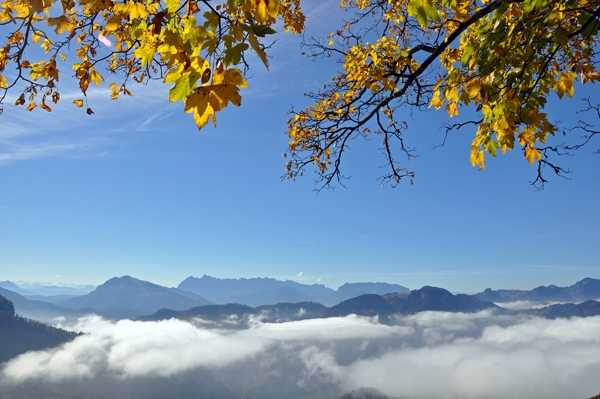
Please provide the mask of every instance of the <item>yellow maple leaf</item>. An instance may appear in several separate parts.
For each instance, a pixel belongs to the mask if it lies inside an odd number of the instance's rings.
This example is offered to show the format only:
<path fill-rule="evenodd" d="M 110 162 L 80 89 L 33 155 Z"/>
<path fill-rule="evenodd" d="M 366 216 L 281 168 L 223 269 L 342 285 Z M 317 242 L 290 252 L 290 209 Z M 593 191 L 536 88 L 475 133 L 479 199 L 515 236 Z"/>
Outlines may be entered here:
<path fill-rule="evenodd" d="M 449 102 L 446 106 L 445 108 L 448 114 L 451 118 L 454 116 L 458 116 L 458 112 L 457 103 L 455 102 Z"/>
<path fill-rule="evenodd" d="M 71 20 L 64 15 L 53 18 L 48 18 L 47 23 L 48 26 L 55 26 L 55 33 L 62 34 L 65 30 L 70 33 L 74 31 L 75 26 Z"/>
<path fill-rule="evenodd" d="M 130 18 L 130 20 L 138 18 L 138 17 L 142 19 L 146 18 L 147 14 L 146 10 L 143 4 L 134 2 L 135 1 L 129 1 L 127 4 L 127 10 L 129 14 Z"/>
<path fill-rule="evenodd" d="M 95 70 L 91 70 L 90 73 L 90 77 L 93 82 L 98 86 L 100 86 L 102 81 L 104 81 L 104 78 Z"/>
<path fill-rule="evenodd" d="M 113 32 L 120 28 L 122 19 L 120 15 L 116 14 L 106 20 L 106 24 L 105 29 L 108 32 Z"/>
<path fill-rule="evenodd" d="M 243 77 L 240 70 L 235 68 L 224 69 L 219 71 L 218 67 L 214 73 L 213 80 L 213 85 L 223 84 L 236 86 L 240 88 L 248 88 L 248 85 L 246 81 Z"/>
<path fill-rule="evenodd" d="M 481 90 L 481 84 L 478 80 L 474 80 L 467 85 L 468 94 L 470 99 L 476 98 L 479 94 Z"/>
<path fill-rule="evenodd" d="M 43 36 L 40 32 L 34 32 L 32 36 L 32 40 L 34 44 L 37 44 L 39 41 Z"/>
<path fill-rule="evenodd" d="M 248 86 L 246 81 L 242 76 L 240 71 L 234 68 L 223 70 L 217 68 L 213 77 L 213 84 L 195 88 L 191 94 L 185 99 L 185 112 L 194 112 L 194 119 L 199 129 L 205 126 L 211 118 L 216 127 L 216 119 L 215 112 L 220 111 L 232 103 L 236 106 L 241 106 L 241 96 L 239 93 L 239 88 L 245 88 Z"/>
<path fill-rule="evenodd" d="M 539 150 L 532 146 L 527 145 L 524 150 L 524 154 L 527 160 L 530 164 L 532 164 L 537 160 L 541 160 L 541 154 Z"/>
<path fill-rule="evenodd" d="M 185 102 L 185 112 L 189 113 L 193 112 L 194 119 L 199 129 L 203 128 L 208 122 L 211 118 L 215 127 L 216 125 L 216 120 L 215 111 L 209 102 L 210 92 L 202 89 L 206 89 L 206 86 L 201 88 L 197 89 L 191 94 L 187 98 Z"/>
<path fill-rule="evenodd" d="M 258 0 L 257 7 L 254 13 L 255 13 L 255 17 L 257 21 L 257 22 L 261 24 L 265 22 L 267 18 L 267 5 L 264 0 Z"/>
<path fill-rule="evenodd" d="M 553 87 L 559 97 L 561 100 L 566 92 L 569 97 L 572 97 L 574 93 L 574 82 L 577 78 L 576 73 L 571 71 L 563 71 L 560 75 Z"/>

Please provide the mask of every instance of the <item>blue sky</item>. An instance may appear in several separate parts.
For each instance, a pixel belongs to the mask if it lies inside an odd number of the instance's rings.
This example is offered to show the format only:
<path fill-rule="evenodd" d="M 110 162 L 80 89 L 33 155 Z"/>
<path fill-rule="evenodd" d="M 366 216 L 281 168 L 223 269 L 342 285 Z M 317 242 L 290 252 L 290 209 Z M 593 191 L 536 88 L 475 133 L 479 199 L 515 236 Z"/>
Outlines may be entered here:
<path fill-rule="evenodd" d="M 92 117 L 70 104 L 79 95 L 63 81 L 62 105 L 50 114 L 38 109 L 30 114 L 6 101 L 0 133 L 0 280 L 99 284 L 114 276 L 128 275 L 173 287 L 190 275 L 227 278 L 271 277 L 323 284 L 335 288 L 346 282 L 379 281 L 401 284 L 415 290 L 424 285 L 442 286 L 456 292 L 478 292 L 488 287 L 530 289 L 539 285 L 569 285 L 585 277 L 600 278 L 599 156 L 589 155 L 598 145 L 561 160 L 573 172 L 568 180 L 553 178 L 543 191 L 535 191 L 527 182 L 535 177 L 535 169 L 525 162 L 519 150 L 486 162 L 485 172 L 470 167 L 469 146 L 473 132 L 466 129 L 451 136 L 445 147 L 432 151 L 432 145 L 442 142 L 444 114 L 432 112 L 405 116 L 410 127 L 406 138 L 418 148 L 419 156 L 405 165 L 417 172 L 414 186 L 380 187 L 377 181 L 383 162 L 376 136 L 371 141 L 355 140 L 342 166 L 352 178 L 342 187 L 316 193 L 312 171 L 296 182 L 281 181 L 288 138 L 284 135 L 289 109 L 307 104 L 301 93 L 319 87 L 331 77 L 337 66 L 328 60 L 312 61 L 301 56 L 300 37 L 279 34 L 267 72 L 257 59 L 252 59 L 248 89 L 243 90 L 243 105 L 217 114 L 218 125 L 198 131 L 182 104 L 167 102 L 167 85 L 132 86 L 135 97 L 111 101 L 108 88 L 92 89 L 89 96 Z M 336 2 L 329 1 L 308 12 L 307 35 L 327 34 L 334 27 L 330 21 Z M 593 93 L 594 88 L 577 90 L 573 101 L 552 101 L 547 111 L 555 120 L 576 121 L 575 111 L 581 108 L 580 98 Z"/>

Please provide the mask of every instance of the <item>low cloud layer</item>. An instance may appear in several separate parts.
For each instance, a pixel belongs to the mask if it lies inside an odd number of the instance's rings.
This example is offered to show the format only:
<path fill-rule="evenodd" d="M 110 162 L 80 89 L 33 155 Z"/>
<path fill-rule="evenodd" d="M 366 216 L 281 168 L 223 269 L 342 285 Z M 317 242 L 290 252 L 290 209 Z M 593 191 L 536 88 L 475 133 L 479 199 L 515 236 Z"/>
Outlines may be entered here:
<path fill-rule="evenodd" d="M 362 387 L 375 387 L 392 398 L 587 398 L 599 392 L 600 358 L 600 317 L 549 320 L 537 318 L 496 315 L 491 310 L 473 314 L 423 312 L 416 315 L 396 318 L 391 326 L 377 323 L 376 319 L 353 316 L 274 324 L 251 320 L 249 329 L 204 329 L 200 320 L 193 324 L 184 321 L 136 322 L 123 320 L 113 324 L 94 315 L 83 318 L 69 328 L 88 333 L 54 350 L 27 353 L 8 362 L 1 371 L 0 385 L 13 395 L 28 387 L 65 392 L 93 397 L 147 397 L 153 382 L 181 397 L 195 397 L 198 389 L 204 389 L 203 397 L 237 397 L 288 398 L 317 393 L 340 394 Z"/>

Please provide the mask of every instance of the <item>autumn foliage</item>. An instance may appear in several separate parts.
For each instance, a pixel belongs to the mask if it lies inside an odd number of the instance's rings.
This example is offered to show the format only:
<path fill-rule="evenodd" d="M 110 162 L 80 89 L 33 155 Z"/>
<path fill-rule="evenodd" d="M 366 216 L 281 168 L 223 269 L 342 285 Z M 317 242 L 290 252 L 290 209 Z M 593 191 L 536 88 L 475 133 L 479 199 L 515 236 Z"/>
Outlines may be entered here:
<path fill-rule="evenodd" d="M 573 97 L 577 83 L 586 84 L 600 80 L 597 45 L 600 16 L 600 0 L 340 0 L 340 7 L 356 11 L 355 17 L 323 39 L 308 39 L 309 56 L 327 56 L 339 60 L 342 69 L 323 89 L 308 93 L 314 104 L 294 113 L 288 124 L 289 147 L 286 178 L 301 176 L 306 168 L 314 165 L 324 185 L 341 176 L 340 163 L 350 141 L 358 136 L 380 136 L 387 169 L 381 180 L 396 184 L 406 177 L 412 180 L 414 173 L 398 165 L 394 153 L 413 155 L 402 134 L 409 126 L 400 109 L 444 110 L 450 118 L 458 117 L 461 107 L 470 106 L 479 116 L 447 125 L 447 131 L 468 126 L 474 129 L 470 160 L 473 165 L 483 169 L 486 155 L 521 148 L 528 163 L 548 164 L 545 155 L 556 148 L 544 146 L 548 137 L 558 130 L 544 110 L 550 95 Z M 101 86 L 106 79 L 113 99 L 132 94 L 130 83 L 160 80 L 170 85 L 169 101 L 183 101 L 185 112 L 192 113 L 198 128 L 216 120 L 216 113 L 231 104 L 241 105 L 240 89 L 247 88 L 245 52 L 254 51 L 268 68 L 263 38 L 276 33 L 272 26 L 280 20 L 285 31 L 303 32 L 304 19 L 299 0 L 228 0 L 220 4 L 205 0 L 0 0 L 0 24 L 3 34 L 0 51 L 0 107 L 10 92 L 16 92 L 15 105 L 31 110 L 39 107 L 51 112 L 51 104 L 60 102 L 59 80 L 65 73 L 77 79 L 82 95 L 72 103 L 92 114 L 86 95 L 91 85 Z M 581 126 L 588 139 L 599 132 Z"/>
<path fill-rule="evenodd" d="M 458 117 L 461 106 L 471 106 L 480 117 L 447 125 L 448 131 L 470 125 L 475 131 L 470 158 L 473 166 L 484 168 L 485 154 L 496 155 L 519 146 L 529 164 L 547 162 L 542 153 L 557 149 L 544 146 L 547 138 L 558 130 L 543 110 L 552 92 L 559 98 L 574 96 L 576 82 L 587 84 L 600 80 L 597 45 L 600 10 L 600 0 L 400 0 L 396 1 L 342 0 L 341 7 L 357 9 L 357 16 L 327 38 L 308 42 L 313 57 L 329 56 L 338 60 L 344 68 L 321 90 L 309 93 L 315 104 L 295 113 L 288 123 L 289 143 L 287 177 L 294 179 L 309 165 L 316 165 L 323 185 L 328 185 L 332 180 L 341 178 L 340 160 L 350 141 L 356 137 L 378 135 L 381 139 L 387 170 L 381 181 L 396 184 L 406 177 L 412 181 L 414 173 L 398 165 L 394 154 L 399 152 L 410 157 L 412 153 L 402 134 L 408 127 L 411 109 L 422 110 L 428 108 L 445 111 L 452 118 Z M 582 131 L 587 138 L 600 132 L 589 132 L 589 124 Z"/>
<path fill-rule="evenodd" d="M 0 23 L 7 40 L 0 43 L 0 104 L 5 100 L 9 90 L 20 90 L 15 105 L 23 105 L 29 110 L 39 107 L 51 112 L 50 104 L 60 101 L 59 81 L 61 76 L 76 76 L 83 97 L 72 102 L 78 107 L 84 107 L 90 85 L 100 86 L 110 75 L 111 98 L 116 99 L 121 95 L 132 95 L 129 82 L 144 83 L 154 78 L 172 84 L 169 94 L 169 101 L 184 101 L 186 112 L 192 113 L 199 129 L 211 120 L 216 124 L 216 113 L 231 103 L 239 107 L 241 103 L 240 89 L 248 86 L 240 70 L 235 66 L 245 65 L 244 53 L 251 48 L 267 67 L 267 59 L 261 39 L 276 32 L 271 27 L 279 17 L 283 19 L 283 28 L 297 33 L 303 30 L 304 18 L 297 0 L 229 0 L 220 5 L 206 0 L 144 0 L 140 1 L 86 0 L 4 0 L 0 5 Z M 72 70 L 60 72 L 67 64 Z M 91 108 L 87 107 L 87 114 L 93 114 Z"/>

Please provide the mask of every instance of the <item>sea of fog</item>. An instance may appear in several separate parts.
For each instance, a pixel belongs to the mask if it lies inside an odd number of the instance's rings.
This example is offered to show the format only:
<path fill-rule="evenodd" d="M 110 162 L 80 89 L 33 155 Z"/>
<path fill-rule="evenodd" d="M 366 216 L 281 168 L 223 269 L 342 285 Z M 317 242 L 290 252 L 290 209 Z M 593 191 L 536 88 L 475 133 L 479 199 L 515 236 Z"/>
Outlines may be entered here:
<path fill-rule="evenodd" d="M 271 324 L 263 323 L 257 318 L 246 321 L 248 328 L 230 328 L 241 321 L 230 319 L 221 325 L 209 325 L 201 319 L 188 322 L 174 319 L 156 322 L 121 321 L 110 322 L 92 314 L 62 328 L 86 333 L 69 343 L 50 350 L 26 353 L 6 363 L 0 372 L 0 395 L 38 395 L 51 393 L 58 397 L 127 398 L 258 398 L 289 399 L 318 394 L 335 397 L 361 387 L 375 387 L 391 398 L 575 398 L 586 399 L 600 392 L 600 317 L 547 320 L 535 317 L 495 314 L 492 310 L 470 314 L 427 311 L 410 316 L 395 317 L 390 324 L 381 324 L 374 318 L 352 316 Z"/>

